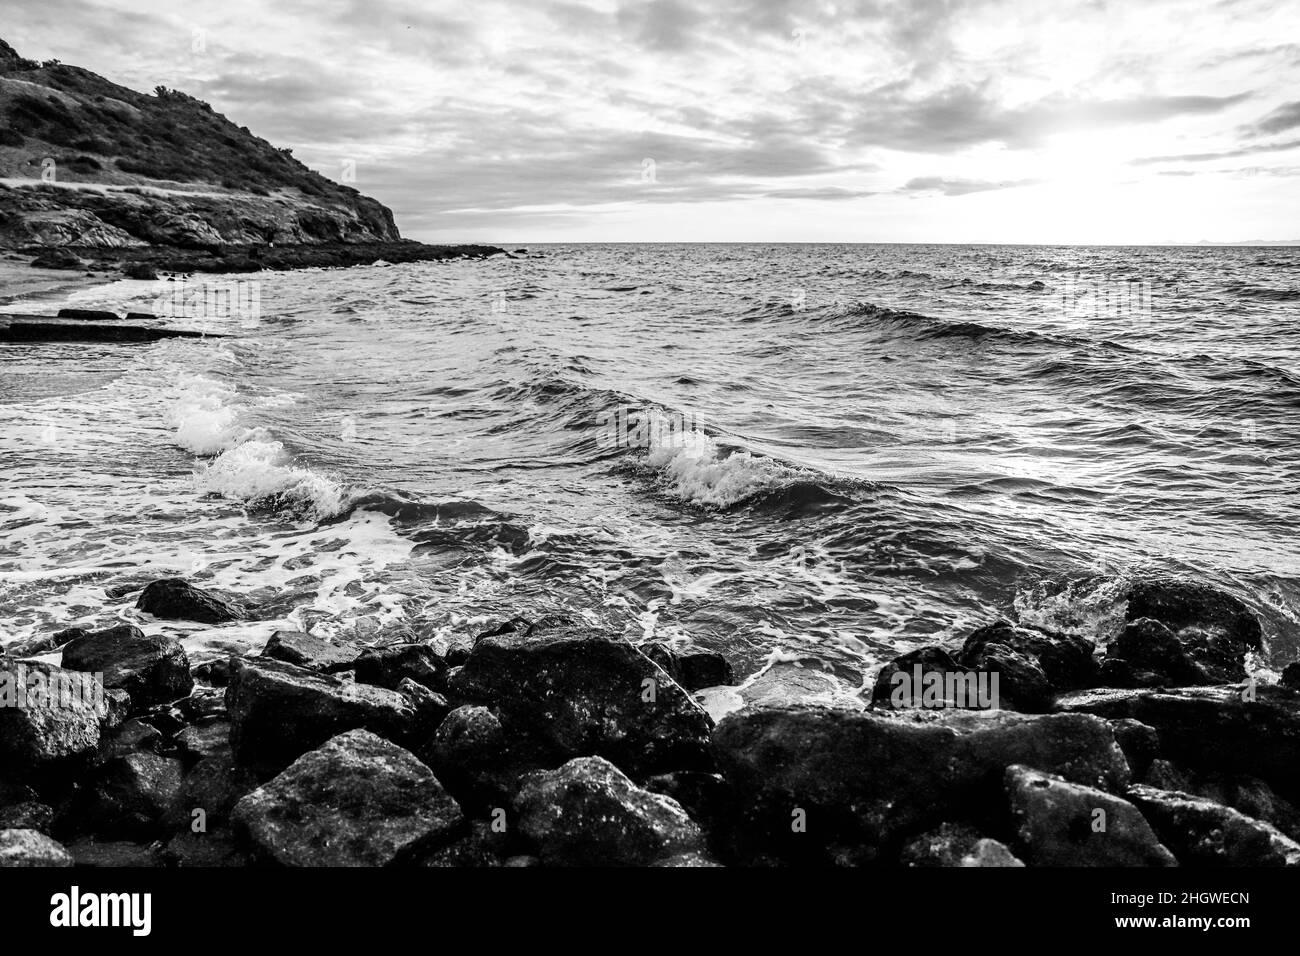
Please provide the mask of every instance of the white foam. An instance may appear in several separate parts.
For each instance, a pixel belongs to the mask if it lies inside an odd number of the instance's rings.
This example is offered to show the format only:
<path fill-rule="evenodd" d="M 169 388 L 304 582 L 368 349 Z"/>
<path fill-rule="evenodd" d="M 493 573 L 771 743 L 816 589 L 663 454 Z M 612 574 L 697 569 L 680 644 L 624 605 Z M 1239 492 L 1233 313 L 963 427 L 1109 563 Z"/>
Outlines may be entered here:
<path fill-rule="evenodd" d="M 699 430 L 682 431 L 659 427 L 650 429 L 651 443 L 646 462 L 661 472 L 666 486 L 674 496 L 687 503 L 715 507 L 725 507 L 747 499 L 760 492 L 782 485 L 795 474 L 791 469 L 769 459 L 756 457 L 740 450 L 724 455 L 713 438 Z"/>
<path fill-rule="evenodd" d="M 210 463 L 200 463 L 196 472 L 196 484 L 201 491 L 241 500 L 253 505 L 275 500 L 306 517 L 318 519 L 339 515 L 346 508 L 347 500 L 344 490 L 338 483 L 309 469 L 288 464 L 289 456 L 280 442 L 255 439 L 249 439 L 223 452 Z"/>

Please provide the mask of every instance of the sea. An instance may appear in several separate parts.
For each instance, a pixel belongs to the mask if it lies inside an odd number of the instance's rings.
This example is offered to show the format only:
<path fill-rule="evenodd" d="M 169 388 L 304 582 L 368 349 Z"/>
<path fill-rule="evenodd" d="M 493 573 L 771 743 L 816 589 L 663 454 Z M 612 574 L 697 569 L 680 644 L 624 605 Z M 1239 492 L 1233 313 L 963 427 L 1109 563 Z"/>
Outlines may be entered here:
<path fill-rule="evenodd" d="M 1209 582 L 1238 596 L 1261 617 L 1267 647 L 1249 666 L 1266 681 L 1300 652 L 1300 248 L 681 243 L 539 245 L 486 259 L 118 282 L 4 310 L 50 312 L 62 306 L 148 312 L 212 336 L 147 344 L 0 344 L 0 644 L 16 649 L 64 628 L 129 622 L 182 639 L 193 662 L 257 650 L 273 631 L 287 627 L 365 643 L 466 639 L 510 618 L 560 614 L 627 639 L 720 651 L 746 681 L 783 662 L 829 674 L 851 691 L 870 686 L 882 662 L 921 645 L 954 643 L 999 617 L 1109 640 L 1121 625 L 1128 581 L 1164 573 Z M 140 583 L 176 575 L 256 605 L 255 619 L 217 626 L 154 620 L 133 607 Z"/>

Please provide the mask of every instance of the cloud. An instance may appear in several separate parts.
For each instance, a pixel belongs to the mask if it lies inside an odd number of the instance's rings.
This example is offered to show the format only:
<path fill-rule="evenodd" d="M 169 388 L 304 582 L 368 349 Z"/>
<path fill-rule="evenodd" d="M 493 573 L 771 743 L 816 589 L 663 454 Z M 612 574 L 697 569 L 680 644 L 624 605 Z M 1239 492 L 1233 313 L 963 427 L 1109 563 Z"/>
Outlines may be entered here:
<path fill-rule="evenodd" d="M 1230 158 L 1236 158 L 1261 153 L 1285 151 L 1300 147 L 1300 139 L 1278 143 L 1254 145 L 1218 151 L 1142 157 L 1130 161 L 1131 165 L 1147 165 L 1174 162 L 1199 162 Z"/>
<path fill-rule="evenodd" d="M 956 178 L 946 178 L 935 176 L 925 176 L 911 179 L 901 187 L 901 191 L 916 193 L 940 193 L 945 196 L 960 196 L 978 192 L 1016 188 L 1038 184 L 1038 180 L 1029 179 L 996 182 Z"/>
<path fill-rule="evenodd" d="M 1274 134 L 1300 127 L 1300 101 L 1293 101 L 1280 106 L 1249 127 L 1249 132 L 1258 135 Z"/>

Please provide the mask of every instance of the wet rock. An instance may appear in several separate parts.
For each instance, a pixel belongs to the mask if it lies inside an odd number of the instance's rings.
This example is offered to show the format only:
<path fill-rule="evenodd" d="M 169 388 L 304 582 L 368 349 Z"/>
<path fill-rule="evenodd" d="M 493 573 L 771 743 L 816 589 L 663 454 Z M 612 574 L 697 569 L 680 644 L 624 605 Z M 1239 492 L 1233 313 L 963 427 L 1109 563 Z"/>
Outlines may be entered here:
<path fill-rule="evenodd" d="M 238 847 L 232 835 L 225 832 L 202 833 L 184 832 L 172 838 L 161 851 L 161 859 L 165 866 L 181 868 L 222 868 L 247 866 L 252 862 L 247 854 Z"/>
<path fill-rule="evenodd" d="M 824 861 L 828 848 L 863 846 L 863 860 L 880 850 L 896 850 L 904 837 L 945 822 L 987 823 L 1003 816 L 1002 773 L 1009 764 L 1024 763 L 1080 783 L 1117 791 L 1127 785 L 1130 771 L 1107 723 L 1095 718 L 1059 720 L 1062 715 L 1030 715 L 999 711 L 984 714 L 970 711 L 855 712 L 831 707 L 746 708 L 728 716 L 715 730 L 713 741 L 719 767 L 737 795 L 736 852 Z"/>
<path fill-rule="evenodd" d="M 576 866 L 646 865 L 677 854 L 704 851 L 703 834 L 674 800 L 639 788 L 614 765 L 600 756 L 573 759 L 555 771 L 538 771 L 526 777 L 515 802 L 519 830 L 538 847 L 543 862 L 549 865 Z"/>
<path fill-rule="evenodd" d="M 0 657 L 0 775 L 15 780 L 84 768 L 96 754 L 103 730 L 112 723 L 110 702 L 102 686 L 90 675 L 45 664 L 16 661 L 12 658 Z"/>
<path fill-rule="evenodd" d="M 194 686 L 185 650 L 176 639 L 160 635 L 147 635 L 132 625 L 125 624 L 103 630 L 81 634 L 65 646 L 62 659 L 64 668 L 89 673 L 102 673 L 105 687 L 124 690 L 130 697 L 133 708 L 137 711 L 161 703 L 167 703 L 188 695 Z"/>
<path fill-rule="evenodd" d="M 157 751 L 163 744 L 162 736 L 156 728 L 136 718 L 131 718 L 103 737 L 100 750 L 100 759 L 106 761 L 127 755 L 141 749 Z"/>
<path fill-rule="evenodd" d="M 483 821 L 475 821 L 471 826 L 470 834 L 444 847 L 438 849 L 421 860 L 419 866 L 436 868 L 453 867 L 488 868 L 501 866 L 508 855 L 507 848 L 509 844 L 507 834 L 493 831 L 491 824 Z"/>
<path fill-rule="evenodd" d="M 697 852 L 689 852 L 674 855 L 655 861 L 651 866 L 663 868 L 717 868 L 723 866 L 719 862 L 703 853 Z"/>
<path fill-rule="evenodd" d="M 44 834 L 32 829 L 0 829 L 0 867 L 68 867 L 72 865 L 73 859 L 63 846 Z"/>
<path fill-rule="evenodd" d="M 286 866 L 378 866 L 408 860 L 460 836 L 467 824 L 459 807 L 444 790 L 430 769 L 407 751 L 362 729 L 339 735 L 296 761 L 278 777 L 238 801 L 233 816 L 237 830 L 245 833 L 258 852 Z"/>
<path fill-rule="evenodd" d="M 647 789 L 671 798 L 681 805 L 691 818 L 709 830 L 720 825 L 731 816 L 734 801 L 731 789 L 721 775 L 697 771 L 677 771 L 672 773 L 653 776 L 646 780 L 645 785 Z"/>
<path fill-rule="evenodd" d="M 1287 665 L 1281 673 L 1280 682 L 1282 686 L 1295 690 L 1300 690 L 1300 662 L 1296 662 Z"/>
<path fill-rule="evenodd" d="M 1292 839 L 1300 841 L 1300 809 L 1274 792 L 1265 781 L 1248 775 L 1190 771 L 1162 758 L 1151 763 L 1141 782 L 1155 789 L 1188 793 L 1236 809 L 1248 816 L 1272 825 Z"/>
<path fill-rule="evenodd" d="M 1203 797 L 1138 784 L 1129 788 L 1126 795 L 1152 825 L 1162 841 L 1184 865 L 1213 866 L 1300 866 L 1300 845 L 1270 825 Z"/>
<path fill-rule="evenodd" d="M 259 782 L 254 773 L 247 768 L 237 765 L 229 755 L 205 757 L 193 766 L 181 782 L 167 813 L 167 826 L 177 830 L 190 830 L 197 822 L 209 828 L 227 824 L 237 802 L 257 787 Z"/>
<path fill-rule="evenodd" d="M 173 620 L 185 620 L 216 625 L 241 620 L 245 615 L 228 601 L 209 591 L 198 588 L 179 578 L 170 578 L 153 581 L 143 589 L 136 603 L 136 608 L 157 618 Z"/>
<path fill-rule="evenodd" d="M 1135 582 L 1129 589 L 1125 629 L 1109 646 L 1101 673 L 1109 686 L 1134 687 L 1173 687 L 1231 683 L 1247 678 L 1245 663 L 1248 652 L 1262 648 L 1262 632 L 1257 618 L 1244 604 L 1232 596 L 1209 585 L 1169 578 L 1157 578 Z"/>
<path fill-rule="evenodd" d="M 512 632 L 480 639 L 464 665 L 447 679 L 449 697 L 494 707 L 508 736 L 528 736 L 560 758 L 598 754 L 635 774 L 678 769 L 707 769 L 707 744 L 712 721 L 678 685 L 628 643 L 598 633 L 560 626 L 553 630 L 534 626 L 525 634 Z"/>
<path fill-rule="evenodd" d="M 1289 797 L 1300 791 L 1300 692 L 1278 687 L 1246 685 L 1160 689 L 1130 689 L 1085 691 L 1063 696 L 1055 704 L 1057 711 L 1094 714 L 1106 718 L 1133 718 L 1155 728 L 1160 736 L 1161 756 L 1193 769 L 1247 774 L 1264 779 Z"/>
<path fill-rule="evenodd" d="M 423 740 L 433 733 L 451 711 L 451 705 L 444 696 L 409 678 L 403 677 L 396 688 L 397 692 L 405 698 L 415 713 L 413 724 L 407 735 L 410 739 Z"/>
<path fill-rule="evenodd" d="M 1024 867 L 1023 863 L 1001 842 L 984 836 L 972 827 L 954 824 L 943 824 L 938 828 L 913 839 L 903 849 L 900 858 L 901 864 L 911 867 Z"/>
<path fill-rule="evenodd" d="M 84 262 L 76 255 L 65 249 L 55 248 L 43 252 L 30 262 L 31 267 L 36 268 L 56 270 L 79 270 L 84 268 Z"/>
<path fill-rule="evenodd" d="M 355 663 L 361 653 L 361 649 L 349 643 L 333 643 L 316 636 L 297 631 L 277 630 L 270 637 L 260 655 L 265 658 L 276 660 L 317 671 L 332 672 L 347 669 Z"/>
<path fill-rule="evenodd" d="M 872 697 L 874 707 L 898 709 L 916 706 L 914 699 L 935 679 L 927 677 L 932 672 L 945 678 L 932 706 L 977 709 L 999 708 L 1035 713 L 1048 711 L 1055 695 L 1063 691 L 1092 685 L 1096 670 L 1093 660 L 1094 642 L 1075 635 L 1062 634 L 1000 620 L 971 634 L 955 655 L 941 648 L 926 648 L 906 654 L 886 665 L 878 676 Z M 924 706 L 931 706 L 929 694 L 923 700 Z"/>
<path fill-rule="evenodd" d="M 179 792 L 184 774 L 183 764 L 180 760 L 141 750 L 109 761 L 97 775 L 87 816 L 88 827 L 97 834 L 149 838 L 157 832 L 160 822 Z"/>
<path fill-rule="evenodd" d="M 185 723 L 204 723 L 227 718 L 224 690 L 208 687 L 199 687 L 188 697 L 177 701 L 174 706 Z"/>
<path fill-rule="evenodd" d="M 519 778 L 527 772 L 547 766 L 545 759 L 525 738 L 510 740 L 498 718 L 489 708 L 478 705 L 464 705 L 453 710 L 437 729 L 431 741 L 417 752 L 434 771 L 446 787 L 465 806 L 485 811 L 495 807 L 508 806 L 517 792 Z"/>
<path fill-rule="evenodd" d="M 191 674 L 195 679 L 213 687 L 225 687 L 228 683 L 232 665 L 230 659 L 219 659 L 196 664 L 191 667 Z"/>
<path fill-rule="evenodd" d="M 1117 742 L 1124 754 L 1134 778 L 1141 778 L 1156 758 L 1160 749 L 1158 732 L 1153 728 L 1129 717 L 1108 721 Z"/>
<path fill-rule="evenodd" d="M 104 840 L 92 837 L 87 837 L 67 843 L 67 849 L 73 859 L 73 865 L 79 868 L 120 868 L 159 867 L 160 861 L 153 845 L 119 840 Z"/>
<path fill-rule="evenodd" d="M 122 318 L 118 313 L 104 310 L 73 308 L 60 308 L 56 314 L 58 318 L 65 318 L 92 321 L 117 321 Z"/>
<path fill-rule="evenodd" d="M 199 760 L 214 756 L 229 756 L 231 752 L 229 740 L 230 730 L 230 721 L 221 720 L 198 725 L 189 725 L 177 734 L 175 740 L 180 752 L 192 760 Z"/>
<path fill-rule="evenodd" d="M 281 768 L 297 757 L 347 730 L 366 729 L 387 738 L 405 742 L 417 729 L 417 714 L 408 699 L 397 692 L 365 684 L 358 684 L 282 662 L 255 658 L 236 661 L 225 697 L 231 721 L 230 740 L 236 758 L 244 763 L 270 769 Z"/>
<path fill-rule="evenodd" d="M 1138 809 L 1125 800 L 1095 788 L 1069 782 L 1058 776 L 1014 764 L 1006 769 L 1005 782 L 1021 856 L 1032 865 L 1051 866 L 1177 866 L 1177 860 L 1160 841 Z"/>
<path fill-rule="evenodd" d="M 441 635 L 430 640 L 428 645 L 446 668 L 458 667 L 464 664 L 473 648 L 476 638 L 464 633 Z"/>
<path fill-rule="evenodd" d="M 409 679 L 436 692 L 444 689 L 444 678 L 445 666 L 430 645 L 414 643 L 387 646 L 366 650 L 355 660 L 354 670 L 357 681 L 396 690 L 402 680 Z"/>
<path fill-rule="evenodd" d="M 0 807 L 0 830 L 15 829 L 28 829 L 49 834 L 54 816 L 54 808 L 36 800 L 30 800 Z"/>
<path fill-rule="evenodd" d="M 672 679 L 687 691 L 694 691 L 720 685 L 730 685 L 735 683 L 733 671 L 725 657 L 717 652 L 696 648 L 674 648 L 662 642 L 652 642 L 639 648 L 648 658 L 665 670 Z"/>

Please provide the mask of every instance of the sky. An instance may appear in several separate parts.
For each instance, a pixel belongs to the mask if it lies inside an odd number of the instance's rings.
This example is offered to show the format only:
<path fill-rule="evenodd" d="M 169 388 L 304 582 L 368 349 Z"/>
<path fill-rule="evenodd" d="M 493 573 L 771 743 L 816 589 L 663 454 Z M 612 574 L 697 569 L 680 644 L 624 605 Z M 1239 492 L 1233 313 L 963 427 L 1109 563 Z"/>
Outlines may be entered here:
<path fill-rule="evenodd" d="M 347 181 L 393 208 L 402 235 L 431 242 L 685 241 L 1139 243 L 1300 239 L 1300 4 L 1295 0 L 645 0 L 112 0 L 5 0 L 0 35 L 30 59 L 59 58 L 141 91 L 164 85 L 191 93 L 333 179 Z"/>

